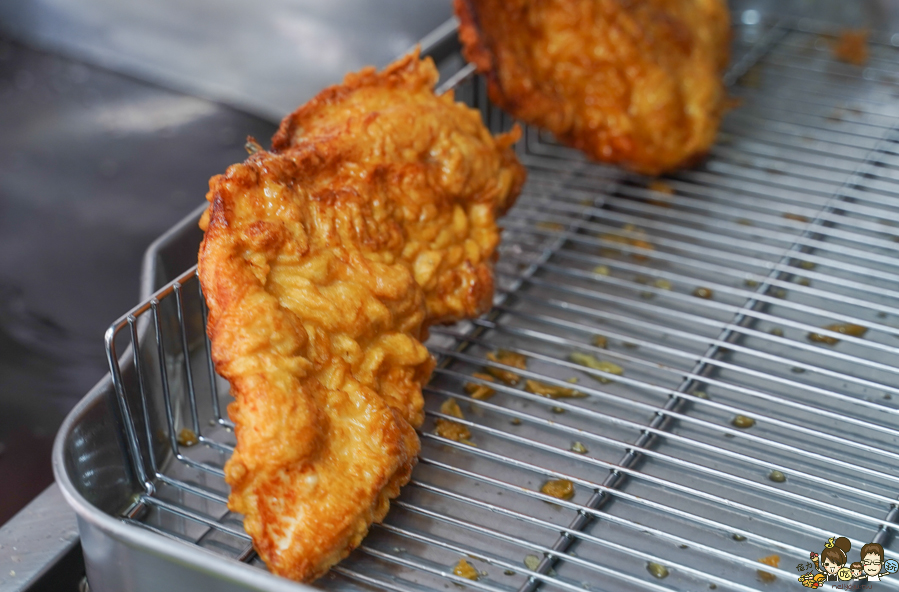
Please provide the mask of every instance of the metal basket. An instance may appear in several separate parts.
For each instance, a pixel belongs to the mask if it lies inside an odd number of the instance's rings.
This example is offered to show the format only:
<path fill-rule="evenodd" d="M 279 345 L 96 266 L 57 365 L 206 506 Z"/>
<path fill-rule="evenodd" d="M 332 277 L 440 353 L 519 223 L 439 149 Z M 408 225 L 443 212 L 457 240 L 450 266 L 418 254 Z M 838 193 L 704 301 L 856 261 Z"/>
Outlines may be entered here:
<path fill-rule="evenodd" d="M 851 541 L 850 563 L 863 543 L 880 542 L 893 557 L 899 483 L 899 257 L 899 48 L 874 35 L 866 67 L 851 66 L 832 59 L 832 30 L 809 20 L 743 25 L 735 30 L 735 62 L 726 79 L 741 105 L 726 116 L 718 141 L 702 166 L 656 181 L 597 164 L 530 128 L 518 149 L 530 177 L 517 206 L 505 218 L 495 307 L 486 317 L 434 331 L 429 346 L 439 363 L 425 392 L 426 412 L 420 462 L 383 524 L 375 525 L 359 549 L 314 585 L 322 589 L 415 591 L 453 589 L 458 585 L 474 590 L 757 590 L 802 588 L 797 578 L 809 569 L 809 551 L 821 552 L 828 537 L 847 536 Z M 226 414 L 227 384 L 215 377 L 205 333 L 205 309 L 193 269 L 112 325 L 107 342 L 129 472 L 138 488 L 119 518 L 133 528 L 135 545 L 158 535 L 179 541 L 172 552 L 199 546 L 212 553 L 186 555 L 185 568 L 208 576 L 237 560 L 263 569 L 237 516 L 228 513 L 222 468 L 235 443 Z M 483 81 L 473 76 L 454 48 L 441 62 L 441 71 L 458 98 L 479 107 L 493 132 L 508 128 L 510 119 L 488 103 Z M 436 436 L 433 423 L 439 418 L 456 420 L 471 430 L 471 445 Z M 485 357 L 500 348 L 527 356 L 527 370 L 510 369 Z M 574 497 L 563 501 L 541 492 L 541 485 L 556 478 L 574 483 Z M 473 377 L 486 368 L 515 371 L 517 385 Z M 463 557 L 481 574 L 475 582 L 453 574 L 453 567 Z M 578 398 L 554 398 L 535 394 L 545 386 L 576 390 Z M 448 397 L 461 403 L 464 421 L 439 412 Z M 496 393 L 486 401 L 471 398 L 468 385 L 487 385 Z M 899 574 L 877 585 L 899 587 Z M 69 479 L 79 461 L 66 457 Z"/>

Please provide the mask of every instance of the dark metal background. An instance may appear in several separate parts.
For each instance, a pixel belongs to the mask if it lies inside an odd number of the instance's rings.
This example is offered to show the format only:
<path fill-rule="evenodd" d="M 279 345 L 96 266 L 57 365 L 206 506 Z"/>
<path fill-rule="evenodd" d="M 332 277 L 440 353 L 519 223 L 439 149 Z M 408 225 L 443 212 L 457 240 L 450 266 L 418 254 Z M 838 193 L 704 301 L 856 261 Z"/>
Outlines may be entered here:
<path fill-rule="evenodd" d="M 50 449 L 55 431 L 68 410 L 107 372 L 101 337 L 110 320 L 137 301 L 141 258 L 147 244 L 202 202 L 209 178 L 244 157 L 243 143 L 247 133 L 265 140 L 274 132 L 274 124 L 215 103 L 165 90 L 147 83 L 0 39 L 0 314 L 0 510 L 0 525 L 51 482 Z"/>

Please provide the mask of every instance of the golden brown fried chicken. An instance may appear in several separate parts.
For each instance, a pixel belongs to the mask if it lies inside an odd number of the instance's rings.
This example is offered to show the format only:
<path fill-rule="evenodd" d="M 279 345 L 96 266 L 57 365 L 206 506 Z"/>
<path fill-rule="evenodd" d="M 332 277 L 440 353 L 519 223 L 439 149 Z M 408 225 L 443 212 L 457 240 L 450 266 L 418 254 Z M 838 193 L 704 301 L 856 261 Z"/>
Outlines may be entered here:
<path fill-rule="evenodd" d="M 455 9 L 461 21 L 459 33 L 465 57 L 487 78 L 490 100 L 516 117 L 553 132 L 560 142 L 580 149 L 596 160 L 619 164 L 643 173 L 657 174 L 687 165 L 703 157 L 714 140 L 727 101 L 721 77 L 729 58 L 729 14 L 724 0 L 455 0 Z"/>
<path fill-rule="evenodd" d="M 499 236 L 495 220 L 514 202 L 525 175 L 511 148 L 519 131 L 493 138 L 483 125 L 478 112 L 432 92 L 438 74 L 432 62 L 411 54 L 377 74 L 372 68 L 347 76 L 343 84 L 327 89 L 287 119 L 274 141 L 276 153 L 261 151 L 210 180 L 209 209 L 201 224 L 207 230 L 199 255 L 199 275 L 209 307 L 208 329 L 217 371 L 230 381 L 235 402 L 228 407 L 237 434 L 237 448 L 224 469 L 231 489 L 229 508 L 245 515 L 244 525 L 261 557 L 273 572 L 300 581 L 316 579 L 358 545 L 372 523 L 384 518 L 391 500 L 408 480 L 420 446 L 415 430 L 423 420 L 421 389 L 435 364 L 423 344 L 429 324 L 480 314 L 491 306 L 492 268 Z"/>

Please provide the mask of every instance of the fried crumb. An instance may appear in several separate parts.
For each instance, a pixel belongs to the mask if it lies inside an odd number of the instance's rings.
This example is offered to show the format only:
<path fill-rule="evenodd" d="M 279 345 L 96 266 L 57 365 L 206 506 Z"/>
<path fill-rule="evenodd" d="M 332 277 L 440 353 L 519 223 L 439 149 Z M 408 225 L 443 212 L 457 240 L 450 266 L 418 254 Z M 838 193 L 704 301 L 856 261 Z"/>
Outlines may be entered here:
<path fill-rule="evenodd" d="M 464 416 L 459 405 L 458 404 L 455 399 L 449 398 L 444 401 L 441 405 L 440 409 L 441 413 L 455 417 L 460 419 L 464 419 Z"/>
<path fill-rule="evenodd" d="M 588 450 L 581 442 L 576 441 L 571 444 L 570 450 L 578 454 L 587 454 Z"/>
<path fill-rule="evenodd" d="M 610 233 L 601 234 L 600 238 L 606 241 L 614 243 L 627 245 L 646 250 L 654 250 L 654 246 L 646 240 L 646 231 L 631 224 L 625 224 L 622 229 L 625 232 L 636 234 L 638 237 L 628 237 Z M 640 261 L 644 261 L 649 258 L 641 253 L 630 253 L 633 258 Z"/>
<path fill-rule="evenodd" d="M 523 563 L 528 569 L 532 570 L 536 570 L 540 563 L 540 558 L 535 555 L 527 555 L 524 559 Z"/>
<path fill-rule="evenodd" d="M 623 368 L 611 362 L 597 359 L 596 357 L 578 352 L 572 352 L 568 357 L 574 362 L 592 369 L 620 376 L 624 373 Z M 602 383 L 606 384 L 613 381 L 605 376 L 598 375 L 593 376 Z"/>
<path fill-rule="evenodd" d="M 525 383 L 525 388 L 528 392 L 553 399 L 568 398 L 579 398 L 586 397 L 586 395 L 574 389 L 565 387 L 549 385 L 538 381 L 528 379 Z"/>
<path fill-rule="evenodd" d="M 779 555 L 774 554 L 758 559 L 759 562 L 775 568 L 779 567 L 779 563 L 780 559 Z M 757 570 L 757 575 L 762 582 L 768 584 L 773 583 L 777 579 L 775 575 L 763 570 Z"/>
<path fill-rule="evenodd" d="M 839 323 L 830 325 L 824 327 L 826 330 L 855 337 L 863 337 L 867 331 L 867 327 L 862 326 L 849 323 Z M 841 340 L 832 336 L 815 333 L 809 333 L 808 338 L 811 342 L 822 343 L 829 345 L 836 345 Z"/>
<path fill-rule="evenodd" d="M 495 352 L 491 352 L 486 355 L 487 359 L 493 362 L 521 369 L 526 369 L 526 357 L 521 354 L 502 349 Z M 507 369 L 492 367 L 485 367 L 485 371 L 503 382 L 510 385 L 516 385 L 521 377 Z"/>
<path fill-rule="evenodd" d="M 867 43 L 869 32 L 867 29 L 847 29 L 842 31 L 833 46 L 833 54 L 836 59 L 857 66 L 862 66 L 868 61 L 868 47 Z"/>
<path fill-rule="evenodd" d="M 471 433 L 467 427 L 458 423 L 440 418 L 435 421 L 436 426 L 435 433 L 444 438 L 459 442 L 466 442 L 470 441 Z"/>
<path fill-rule="evenodd" d="M 658 288 L 665 290 L 672 290 L 672 285 L 670 281 L 666 279 L 662 278 L 657 278 L 659 279 L 654 280 L 653 285 Z"/>
<path fill-rule="evenodd" d="M 659 180 L 655 180 L 648 185 L 648 188 L 653 191 L 662 194 L 665 196 L 673 196 L 676 192 L 669 184 Z M 646 201 L 649 203 L 661 207 L 670 208 L 671 204 L 669 198 L 658 196 L 653 196 Z"/>
<path fill-rule="evenodd" d="M 558 499 L 569 500 L 574 497 L 575 492 L 573 483 L 571 481 L 564 479 L 559 479 L 555 480 L 549 480 L 542 485 L 540 491 L 545 494 Z"/>
<path fill-rule="evenodd" d="M 479 574 L 477 570 L 463 558 L 459 560 L 453 570 L 454 575 L 471 580 L 477 581 L 479 578 Z"/>
<path fill-rule="evenodd" d="M 177 439 L 178 443 L 182 446 L 189 447 L 196 445 L 199 441 L 198 437 L 194 431 L 190 429 L 186 428 L 182 428 L 178 434 Z"/>
<path fill-rule="evenodd" d="M 477 400 L 487 400 L 495 394 L 495 389 L 483 384 L 470 382 L 465 384 L 464 389 L 471 397 Z M 472 374 L 472 377 L 480 379 L 485 381 L 494 382 L 493 376 L 483 373 L 478 372 Z"/>
<path fill-rule="evenodd" d="M 457 442 L 470 443 L 471 434 L 470 430 L 465 426 L 454 421 L 438 418 L 435 422 L 435 433 L 440 436 Z M 462 412 L 456 400 L 451 398 L 444 401 L 441 405 L 440 409 L 441 413 L 461 419 L 465 419 Z"/>

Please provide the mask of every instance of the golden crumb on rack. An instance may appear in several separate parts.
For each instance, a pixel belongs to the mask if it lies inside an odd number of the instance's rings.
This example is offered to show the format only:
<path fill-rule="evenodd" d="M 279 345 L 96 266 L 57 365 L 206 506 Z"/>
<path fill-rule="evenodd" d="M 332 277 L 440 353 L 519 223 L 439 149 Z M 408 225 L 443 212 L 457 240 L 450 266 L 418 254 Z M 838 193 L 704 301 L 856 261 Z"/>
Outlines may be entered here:
<path fill-rule="evenodd" d="M 586 395 L 574 389 L 570 388 L 547 384 L 534 380 L 529 379 L 525 381 L 525 390 L 534 394 L 554 399 L 565 398 L 579 398 L 586 397 Z"/>
<path fill-rule="evenodd" d="M 646 202 L 656 206 L 668 208 L 672 207 L 671 201 L 671 197 L 675 195 L 675 191 L 673 187 L 666 182 L 656 179 L 649 184 L 648 189 L 663 195 L 650 196 Z"/>
<path fill-rule="evenodd" d="M 841 61 L 858 66 L 862 66 L 868 61 L 868 41 L 869 31 L 866 29 L 848 29 L 841 31 L 836 41 L 833 46 L 833 53 L 835 58 Z"/>
<path fill-rule="evenodd" d="M 471 444 L 471 432 L 467 427 L 459 423 L 442 419 L 438 419 L 435 423 L 435 434 L 441 437 L 458 442 Z"/>
<path fill-rule="evenodd" d="M 648 187 L 650 190 L 668 195 L 673 195 L 675 192 L 673 188 L 667 183 L 663 181 L 656 179 L 651 182 Z"/>
<path fill-rule="evenodd" d="M 759 562 L 772 567 L 777 568 L 779 567 L 780 556 L 775 554 L 758 559 Z M 757 570 L 757 576 L 763 583 L 770 584 L 776 581 L 777 577 L 773 574 L 764 570 Z"/>
<path fill-rule="evenodd" d="M 435 433 L 440 436 L 451 440 L 468 444 L 473 445 L 471 441 L 471 431 L 465 426 L 457 422 L 441 418 L 438 418 L 435 422 Z M 458 419 L 465 419 L 462 411 L 456 400 L 451 398 L 446 400 L 441 404 L 440 411 L 442 413 Z"/>
<path fill-rule="evenodd" d="M 477 581 L 479 578 L 479 573 L 474 567 L 463 558 L 459 560 L 453 569 L 454 575 L 471 580 Z"/>
<path fill-rule="evenodd" d="M 535 555 L 529 555 L 524 558 L 523 562 L 526 567 L 531 570 L 536 570 L 538 567 L 541 561 L 539 557 Z"/>
<path fill-rule="evenodd" d="M 465 384 L 464 389 L 473 399 L 480 400 L 486 400 L 492 397 L 496 391 L 492 388 L 484 384 L 471 382 Z M 472 377 L 489 382 L 493 382 L 495 381 L 493 376 L 480 372 L 472 373 Z"/>
<path fill-rule="evenodd" d="M 540 491 L 545 494 L 558 499 L 569 500 L 574 497 L 575 492 L 574 485 L 570 480 L 564 479 L 558 479 L 554 480 L 549 480 L 542 485 Z"/>
<path fill-rule="evenodd" d="M 188 428 L 182 428 L 179 432 L 177 437 L 177 441 L 181 446 L 190 447 L 196 445 L 199 441 L 197 434 L 192 430 Z"/>
<path fill-rule="evenodd" d="M 648 234 L 645 229 L 637 227 L 632 224 L 625 224 L 622 228 L 623 232 L 636 236 L 625 236 L 612 233 L 605 233 L 597 237 L 604 241 L 631 246 L 636 248 L 650 251 L 654 250 L 654 246 L 647 240 Z M 631 252 L 630 255 L 635 259 L 641 261 L 649 259 L 645 254 L 638 252 Z M 609 249 L 611 254 L 619 254 L 615 249 Z"/>
<path fill-rule="evenodd" d="M 623 368 L 609 361 L 601 360 L 591 355 L 578 352 L 573 352 L 568 356 L 571 361 L 586 367 L 610 374 L 621 376 L 624 372 Z M 611 379 L 601 375 L 594 375 L 595 379 L 605 384 L 612 382 Z"/>
<path fill-rule="evenodd" d="M 526 362 L 527 358 L 521 354 L 507 350 L 501 349 L 496 352 L 491 352 L 486 355 L 487 359 L 493 362 L 525 370 L 527 366 Z M 500 367 L 492 366 L 486 366 L 485 371 L 505 383 L 510 385 L 514 385 L 518 383 L 520 376 L 510 371 Z"/>
<path fill-rule="evenodd" d="M 863 337 L 867 331 L 867 327 L 850 323 L 838 323 L 823 327 L 825 330 L 855 337 Z M 813 332 L 808 334 L 808 339 L 813 342 L 822 343 L 829 345 L 836 345 L 840 340 L 839 338 L 832 336 Z"/>

